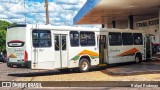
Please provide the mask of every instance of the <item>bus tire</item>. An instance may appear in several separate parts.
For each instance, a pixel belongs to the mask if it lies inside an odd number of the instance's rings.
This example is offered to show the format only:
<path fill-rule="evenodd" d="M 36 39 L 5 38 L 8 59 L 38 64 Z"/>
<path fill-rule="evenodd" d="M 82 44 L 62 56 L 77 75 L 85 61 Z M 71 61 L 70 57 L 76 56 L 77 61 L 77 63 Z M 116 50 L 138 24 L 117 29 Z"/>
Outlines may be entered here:
<path fill-rule="evenodd" d="M 12 67 L 12 65 L 7 63 L 8 68 L 9 67 Z"/>
<path fill-rule="evenodd" d="M 135 58 L 135 62 L 138 63 L 136 64 L 141 63 L 141 56 L 140 55 L 136 55 Z"/>
<path fill-rule="evenodd" d="M 79 63 L 79 72 L 85 72 L 89 71 L 90 67 L 90 63 L 89 62 L 86 58 L 82 58 Z"/>

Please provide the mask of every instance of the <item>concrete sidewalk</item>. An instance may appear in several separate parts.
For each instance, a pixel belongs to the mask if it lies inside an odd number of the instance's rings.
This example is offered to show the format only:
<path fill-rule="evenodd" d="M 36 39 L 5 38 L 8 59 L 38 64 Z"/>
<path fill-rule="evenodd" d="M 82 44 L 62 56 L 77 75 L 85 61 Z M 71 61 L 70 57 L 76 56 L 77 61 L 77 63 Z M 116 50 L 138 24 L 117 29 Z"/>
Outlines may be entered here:
<path fill-rule="evenodd" d="M 154 61 L 143 62 L 140 64 L 132 64 L 134 63 L 128 64 L 124 64 L 116 66 L 105 68 L 107 69 L 96 70 L 92 70 L 89 72 L 81 73 L 69 72 L 65 73 L 52 70 L 50 71 L 46 71 L 44 72 L 40 71 L 34 74 L 29 73 L 27 74 L 32 74 L 28 76 L 24 75 L 24 77 L 21 73 L 19 74 L 23 76 L 21 76 L 16 78 L 15 81 L 160 81 L 160 61 L 156 61 L 158 60 Z M 146 73 L 147 71 L 147 75 Z"/>

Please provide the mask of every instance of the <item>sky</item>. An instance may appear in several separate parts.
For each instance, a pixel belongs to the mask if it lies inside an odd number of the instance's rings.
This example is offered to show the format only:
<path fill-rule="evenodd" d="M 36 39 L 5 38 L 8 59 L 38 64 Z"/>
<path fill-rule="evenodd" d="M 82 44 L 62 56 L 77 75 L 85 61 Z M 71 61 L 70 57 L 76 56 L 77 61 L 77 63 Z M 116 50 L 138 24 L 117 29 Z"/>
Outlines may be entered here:
<path fill-rule="evenodd" d="M 0 20 L 5 20 L 9 22 L 21 23 L 36 24 L 45 24 L 46 19 L 45 16 L 45 0 L 0 0 Z M 49 2 L 49 6 L 48 4 L 49 10 L 49 16 L 50 24 L 53 25 L 73 25 L 73 19 L 76 14 L 77 14 L 81 7 L 85 4 L 87 0 L 48 0 Z"/>

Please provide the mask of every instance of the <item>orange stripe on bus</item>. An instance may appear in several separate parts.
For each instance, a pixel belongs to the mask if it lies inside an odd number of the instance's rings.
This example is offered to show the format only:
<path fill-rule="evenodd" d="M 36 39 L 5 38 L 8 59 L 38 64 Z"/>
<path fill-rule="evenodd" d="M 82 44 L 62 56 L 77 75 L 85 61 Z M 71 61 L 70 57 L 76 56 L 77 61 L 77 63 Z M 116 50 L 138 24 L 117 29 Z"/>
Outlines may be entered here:
<path fill-rule="evenodd" d="M 138 52 L 139 50 L 135 48 L 134 48 L 132 49 L 131 49 L 120 54 L 117 56 L 122 56 L 132 54 Z"/>
<path fill-rule="evenodd" d="M 99 56 L 99 54 L 95 52 L 87 50 L 84 50 L 78 54 L 79 56 L 82 55 L 87 54 L 91 56 Z"/>

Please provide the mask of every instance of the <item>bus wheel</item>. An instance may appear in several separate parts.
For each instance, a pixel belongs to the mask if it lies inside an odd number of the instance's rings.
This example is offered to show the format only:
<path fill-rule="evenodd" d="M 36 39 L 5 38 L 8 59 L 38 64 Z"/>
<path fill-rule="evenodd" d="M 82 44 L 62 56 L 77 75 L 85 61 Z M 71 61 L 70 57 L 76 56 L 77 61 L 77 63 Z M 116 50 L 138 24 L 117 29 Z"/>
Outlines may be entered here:
<path fill-rule="evenodd" d="M 12 67 L 12 65 L 7 63 L 8 68 L 9 67 Z"/>
<path fill-rule="evenodd" d="M 137 63 L 141 63 L 141 59 L 140 56 L 137 55 L 135 58 L 135 62 Z"/>
<path fill-rule="evenodd" d="M 79 66 L 79 71 L 82 72 L 87 72 L 88 71 L 90 67 L 90 63 L 89 62 L 86 58 L 82 58 L 80 61 Z"/>

